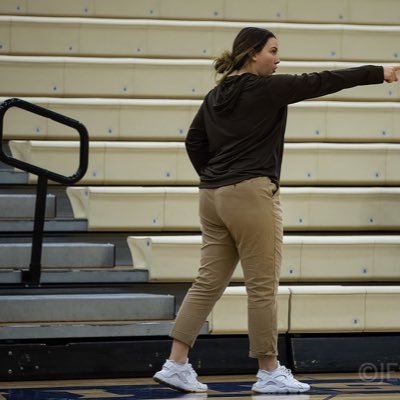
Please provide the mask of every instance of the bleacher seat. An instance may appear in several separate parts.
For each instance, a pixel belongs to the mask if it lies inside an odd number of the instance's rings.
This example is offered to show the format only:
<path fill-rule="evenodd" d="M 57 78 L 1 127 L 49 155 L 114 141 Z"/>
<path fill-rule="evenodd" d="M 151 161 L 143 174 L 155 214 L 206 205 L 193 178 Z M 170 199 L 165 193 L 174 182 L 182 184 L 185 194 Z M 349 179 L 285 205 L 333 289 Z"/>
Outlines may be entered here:
<path fill-rule="evenodd" d="M 301 185 L 325 185 L 329 184 L 353 185 L 400 184 L 400 144 L 336 144 L 314 143 L 286 143 L 285 148 L 285 156 L 282 168 L 282 184 Z M 91 142 L 90 146 L 88 171 L 81 183 L 144 185 L 198 185 L 198 177 L 187 156 L 184 144 L 179 142 Z M 79 159 L 79 142 L 65 141 L 10 141 L 9 145 L 14 157 L 49 170 L 71 176 L 77 168 Z M 37 177 L 31 176 L 30 181 L 35 182 Z"/>
<path fill-rule="evenodd" d="M 278 294 L 278 328 L 279 332 L 300 333 L 334 333 L 389 332 L 398 331 L 400 327 L 398 306 L 396 307 L 400 294 L 400 286 L 379 287 L 369 286 L 343 286 L 337 285 L 325 286 L 280 286 Z M 227 288 L 209 316 L 210 332 L 214 334 L 237 333 L 247 333 L 247 296 L 245 287 L 233 286 Z"/>
<path fill-rule="evenodd" d="M 87 218 L 90 230 L 110 230 L 135 231 L 139 230 L 160 231 L 198 231 L 200 227 L 198 215 L 198 189 L 194 187 L 69 187 L 67 193 L 72 205 L 75 218 Z M 400 188 L 324 188 L 304 187 L 294 188 L 282 187 L 281 194 L 284 213 L 283 218 L 285 229 L 298 231 L 317 230 L 398 230 L 400 223 L 400 215 L 396 212 L 400 194 Z"/>
<path fill-rule="evenodd" d="M 173 187 L 101 187 L 70 187 L 66 190 L 73 209 L 75 218 L 87 218 L 89 229 L 94 230 L 148 230 L 152 231 L 169 230 L 184 230 L 188 231 L 199 229 L 197 206 L 198 189 L 194 187 L 177 188 Z"/>
<path fill-rule="evenodd" d="M 137 0 L 133 2 L 129 0 L 113 0 L 113 6 L 109 8 L 109 2 L 105 0 L 70 0 L 66 2 L 62 0 L 3 0 L 0 13 L 16 15 L 60 16 L 133 18 L 182 19 L 256 21 L 286 21 L 320 23 L 397 24 L 400 19 L 400 7 L 397 0 L 337 0 L 320 0 L 316 8 L 314 0 L 277 0 L 266 2 L 262 0 L 251 0 L 251 6 L 239 0 L 204 0 L 200 3 L 195 0 L 175 0 L 161 1 Z"/>
<path fill-rule="evenodd" d="M 285 155 L 282 166 L 282 184 L 322 185 L 326 184 L 335 185 L 374 185 L 379 184 L 388 185 L 400 183 L 395 175 L 400 166 L 397 164 L 399 159 L 398 154 L 400 148 L 393 144 L 389 145 L 381 144 L 324 144 L 286 144 L 285 149 Z"/>
<path fill-rule="evenodd" d="M 374 332 L 378 331 L 383 332 L 398 331 L 400 327 L 397 303 L 399 299 L 400 286 L 364 286 L 360 287 L 330 286 L 291 286 L 290 332 L 343 332 L 347 331 Z"/>
<path fill-rule="evenodd" d="M 105 99 L 75 98 L 71 99 L 65 98 L 24 98 L 28 101 L 62 114 L 67 115 L 79 121 L 83 121 L 89 132 L 91 140 L 144 140 L 148 141 L 167 140 L 183 141 L 190 123 L 201 104 L 201 100 L 147 99 Z M 66 140 L 77 139 L 77 131 L 70 130 L 64 126 L 18 109 L 10 109 L 4 122 L 4 138 L 9 139 L 59 139 Z M 1 101 L 7 100 L 3 97 Z"/>
<path fill-rule="evenodd" d="M 400 328 L 400 317 L 398 303 L 400 299 L 400 286 L 368 286 L 366 289 L 366 312 L 365 319 L 366 331 L 371 332 L 386 332 L 390 331 L 394 332 L 398 332 Z"/>
<path fill-rule="evenodd" d="M 326 101 L 317 102 L 313 101 L 307 101 L 289 106 L 287 130 L 284 140 L 304 142 L 308 141 L 341 142 L 394 142 L 398 141 L 397 137 L 400 133 L 400 104 L 393 102 L 359 102 L 339 101 L 334 102 Z"/>
<path fill-rule="evenodd" d="M 191 122 L 201 103 L 201 100 L 145 99 L 36 98 L 26 98 L 26 100 L 83 122 L 88 129 L 92 141 L 99 140 L 162 141 L 183 141 Z M 308 101 L 290 105 L 285 140 L 289 142 L 379 142 L 400 142 L 400 103 L 392 102 L 366 102 Z M 73 130 L 56 123 L 17 109 L 10 109 L 4 122 L 4 135 L 5 139 L 58 140 L 77 140 L 77 133 Z M 0 101 L 5 101 L 4 96 Z"/>
<path fill-rule="evenodd" d="M 181 60 L 114 58 L 54 57 L 17 56 L 0 56 L 0 74 L 10 78 L 2 83 L 2 95 L 13 96 L 38 96 L 105 97 L 124 98 L 129 97 L 176 98 L 201 98 L 213 85 L 213 73 L 210 68 L 211 62 L 207 60 Z"/>
<path fill-rule="evenodd" d="M 88 171 L 81 183 L 144 185 L 153 184 L 151 185 L 197 184 L 198 178 L 188 159 L 183 143 L 175 142 L 90 142 Z M 52 142 L 46 141 L 10 141 L 9 145 L 14 157 L 50 170 L 65 174 L 70 175 L 76 170 L 79 162 L 79 142 L 63 141 Z M 36 176 L 31 176 L 31 181 L 36 182 Z"/>
<path fill-rule="evenodd" d="M 2 84 L 2 95 L 13 96 L 37 96 L 108 97 L 125 98 L 129 97 L 176 98 L 184 98 L 188 99 L 201 98 L 214 86 L 214 74 L 211 68 L 211 60 L 146 59 L 134 58 L 107 58 L 20 56 L 0 56 L 0 75 L 9 77 Z M 400 96 L 400 89 L 398 85 L 380 84 L 376 85 L 361 86 L 338 92 L 324 97 L 324 99 L 347 100 L 383 100 L 390 101 Z M 359 66 L 360 63 L 330 62 L 282 61 L 278 72 L 291 74 L 313 72 L 329 69 L 339 69 L 349 67 Z M 35 75 L 35 79 L 30 78 Z"/>
<path fill-rule="evenodd" d="M 287 19 L 296 21 L 315 22 L 328 22 L 351 23 L 360 24 L 364 23 L 369 24 L 398 24 L 400 13 L 399 3 L 394 0 L 384 0 L 379 2 L 372 0 L 336 0 L 333 2 L 329 0 L 324 0 L 318 3 L 318 8 L 312 0 L 288 0 L 287 5 L 288 9 L 287 14 Z"/>
<path fill-rule="evenodd" d="M 171 57 L 194 58 L 215 58 L 225 49 L 230 47 L 232 38 L 249 23 L 238 22 L 196 21 L 129 19 L 64 18 L 0 16 L 0 54 L 43 55 L 115 57 Z M 398 45 L 399 27 L 395 26 L 348 25 L 268 23 L 257 22 L 254 25 L 272 30 L 279 38 L 281 58 L 295 60 L 332 60 L 372 62 L 396 62 L 400 57 Z M 53 36 L 51 42 L 43 40 L 49 35 Z M 372 46 L 375 50 L 370 52 Z"/>
<path fill-rule="evenodd" d="M 210 333 L 215 334 L 244 334 L 248 332 L 247 319 L 247 295 L 245 287 L 227 287 L 222 296 L 217 302 L 208 318 Z M 280 286 L 278 290 L 278 332 L 283 333 L 288 331 L 289 327 L 289 319 L 290 307 L 289 303 L 290 295 L 289 287 Z"/>
<path fill-rule="evenodd" d="M 351 286 L 292 286 L 290 289 L 291 293 L 290 306 L 290 326 L 289 330 L 291 333 L 302 332 L 363 332 L 365 328 L 365 287 Z"/>
<path fill-rule="evenodd" d="M 290 236 L 283 237 L 283 258 L 280 278 L 282 282 L 305 282 L 398 281 L 400 276 L 400 236 L 351 235 L 329 236 Z M 155 282 L 190 282 L 197 276 L 200 260 L 201 235 L 170 235 L 168 236 L 128 236 L 127 240 L 135 269 L 144 269 L 149 271 L 149 280 Z M 239 262 L 231 281 L 243 282 L 243 273 Z"/>

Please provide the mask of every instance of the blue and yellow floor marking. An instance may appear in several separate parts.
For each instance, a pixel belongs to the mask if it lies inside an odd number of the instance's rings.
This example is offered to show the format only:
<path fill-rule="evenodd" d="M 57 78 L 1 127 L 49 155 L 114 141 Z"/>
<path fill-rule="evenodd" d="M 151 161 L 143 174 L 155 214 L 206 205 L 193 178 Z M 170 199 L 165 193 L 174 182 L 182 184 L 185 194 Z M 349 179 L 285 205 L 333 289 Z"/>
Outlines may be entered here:
<path fill-rule="evenodd" d="M 318 375 L 299 376 L 301 380 L 308 383 L 312 386 L 311 391 L 305 394 L 291 395 L 259 395 L 251 393 L 251 387 L 255 378 L 251 376 L 224 376 L 202 377 L 202 381 L 208 384 L 210 390 L 205 394 L 183 394 L 157 384 L 150 379 L 116 379 L 81 381 L 13 382 L 6 382 L 0 383 L 0 400 L 103 400 L 107 399 L 114 400 L 138 400 L 185 399 L 189 400 L 206 399 L 236 400 L 241 399 L 264 400 L 306 400 L 310 399 L 327 400 L 333 399 L 337 400 L 350 399 L 400 399 L 400 374 L 369 380 L 361 380 L 359 376 L 346 374 L 340 375 Z"/>

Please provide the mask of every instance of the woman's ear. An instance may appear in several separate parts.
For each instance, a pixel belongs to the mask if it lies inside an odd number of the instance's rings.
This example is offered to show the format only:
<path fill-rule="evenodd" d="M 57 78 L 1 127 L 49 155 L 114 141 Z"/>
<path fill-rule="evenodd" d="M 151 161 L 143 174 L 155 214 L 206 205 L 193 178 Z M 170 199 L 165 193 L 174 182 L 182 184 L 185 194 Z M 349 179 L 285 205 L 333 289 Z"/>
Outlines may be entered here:
<path fill-rule="evenodd" d="M 252 50 L 249 54 L 249 60 L 254 61 L 258 60 L 257 59 L 258 53 L 257 54 L 256 50 Z"/>

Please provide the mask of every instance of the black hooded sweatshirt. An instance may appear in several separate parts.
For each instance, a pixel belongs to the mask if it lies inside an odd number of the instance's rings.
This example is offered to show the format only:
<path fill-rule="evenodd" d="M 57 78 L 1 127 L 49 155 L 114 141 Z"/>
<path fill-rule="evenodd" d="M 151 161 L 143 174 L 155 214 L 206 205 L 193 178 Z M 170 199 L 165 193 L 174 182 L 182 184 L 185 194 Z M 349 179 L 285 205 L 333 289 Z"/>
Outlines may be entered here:
<path fill-rule="evenodd" d="M 215 188 L 233 184 L 255 177 L 266 176 L 278 185 L 280 178 L 288 104 L 322 96 L 359 85 L 377 84 L 383 82 L 383 67 L 369 65 L 355 68 L 298 75 L 281 74 L 266 76 L 260 76 L 249 73 L 228 77 L 207 94 L 190 127 L 185 141 L 187 153 L 200 178 L 200 188 Z"/>

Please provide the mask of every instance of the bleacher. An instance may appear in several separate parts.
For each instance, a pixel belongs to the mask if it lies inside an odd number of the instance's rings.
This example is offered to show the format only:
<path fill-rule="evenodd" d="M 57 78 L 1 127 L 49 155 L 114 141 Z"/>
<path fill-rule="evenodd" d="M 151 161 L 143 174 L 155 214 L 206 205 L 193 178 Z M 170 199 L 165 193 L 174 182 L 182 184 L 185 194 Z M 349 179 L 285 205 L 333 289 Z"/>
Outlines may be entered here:
<path fill-rule="evenodd" d="M 369 63 L 393 65 L 400 63 L 400 3 L 395 0 L 319 0 L 317 8 L 312 0 L 205 0 L 113 0 L 112 5 L 104 0 L 2 0 L 0 7 L 0 102 L 15 96 L 79 120 L 88 128 L 90 140 L 88 172 L 78 184 L 68 187 L 49 182 L 40 287 L 21 285 L 21 269 L 28 269 L 35 196 L 36 176 L 0 164 L 0 350 L 12 355 L 0 370 L 0 380 L 91 374 L 69 359 L 64 368 L 51 373 L 53 358 L 74 341 L 82 344 L 82 355 L 91 349 L 111 348 L 117 344 L 144 352 L 129 364 L 113 368 L 113 359 L 107 368 L 93 368 L 100 375 L 148 375 L 166 358 L 170 341 L 167 336 L 183 296 L 198 271 L 201 239 L 198 215 L 198 179 L 188 159 L 183 143 L 187 129 L 204 96 L 215 85 L 211 59 L 230 46 L 235 35 L 244 26 L 253 25 L 270 28 L 278 37 L 282 62 L 277 73 L 298 73 L 343 68 Z M 297 372 L 341 369 L 340 365 L 314 365 L 302 357 L 308 339 L 322 339 L 315 356 L 322 359 L 339 339 L 352 338 L 369 347 L 377 334 L 383 337 L 399 333 L 400 253 L 400 84 L 384 84 L 355 88 L 290 106 L 283 165 L 281 197 L 284 214 L 284 249 L 279 296 L 280 353 Z M 19 109 L 10 109 L 5 118 L 3 145 L 14 157 L 49 170 L 68 175 L 76 169 L 79 157 L 78 133 L 55 122 Z M 213 348 L 213 356 L 193 350 L 199 373 L 249 372 L 255 365 L 243 358 L 240 366 L 229 365 L 229 355 L 217 370 L 211 358 L 239 344 L 246 358 L 247 306 L 242 272 L 239 265 L 231 282 L 202 329 L 198 348 Z M 47 368 L 32 368 L 27 359 L 32 343 L 41 345 L 44 351 L 35 354 Z M 346 368 L 354 353 L 340 355 Z M 22 357 L 27 368 L 11 368 Z M 382 345 L 381 354 L 390 354 L 390 349 Z"/>

